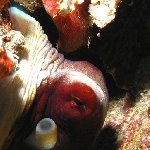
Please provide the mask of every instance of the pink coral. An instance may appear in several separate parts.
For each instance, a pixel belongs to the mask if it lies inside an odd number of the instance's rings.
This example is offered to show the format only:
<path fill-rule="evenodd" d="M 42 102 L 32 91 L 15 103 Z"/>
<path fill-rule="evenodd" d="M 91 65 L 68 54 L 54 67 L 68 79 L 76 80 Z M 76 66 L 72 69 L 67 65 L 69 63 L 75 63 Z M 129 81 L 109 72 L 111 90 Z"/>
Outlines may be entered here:
<path fill-rule="evenodd" d="M 121 141 L 119 148 L 119 150 L 130 149 L 143 149 L 145 150 L 150 148 L 150 122 L 149 113 L 150 109 L 149 107 L 150 103 L 150 99 L 148 99 L 150 93 L 149 91 L 145 93 L 141 93 L 141 95 L 142 95 L 140 99 L 135 105 L 135 106 L 128 108 L 128 110 L 126 111 L 124 111 L 124 105 L 126 105 L 126 101 L 122 100 L 118 102 L 111 102 L 110 105 L 110 109 L 107 116 L 105 124 L 107 125 L 109 124 L 118 131 L 118 136 Z"/>

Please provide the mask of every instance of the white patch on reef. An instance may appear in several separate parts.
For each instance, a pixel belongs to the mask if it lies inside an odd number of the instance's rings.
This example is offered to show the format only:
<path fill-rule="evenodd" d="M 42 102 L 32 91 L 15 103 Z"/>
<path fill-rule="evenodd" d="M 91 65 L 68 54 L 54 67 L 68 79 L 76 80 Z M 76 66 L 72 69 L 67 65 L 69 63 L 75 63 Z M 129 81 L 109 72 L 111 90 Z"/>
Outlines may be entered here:
<path fill-rule="evenodd" d="M 89 6 L 89 12 L 91 16 L 92 22 L 92 23 L 97 25 L 98 27 L 102 28 L 104 27 L 113 20 L 114 20 L 117 6 L 118 2 L 117 0 L 91 0 L 91 4 Z"/>
<path fill-rule="evenodd" d="M 68 13 L 73 11 L 74 9 L 75 11 L 75 4 L 81 4 L 85 1 L 83 0 L 61 0 L 57 2 L 59 4 L 60 14 L 62 15 L 66 15 Z"/>

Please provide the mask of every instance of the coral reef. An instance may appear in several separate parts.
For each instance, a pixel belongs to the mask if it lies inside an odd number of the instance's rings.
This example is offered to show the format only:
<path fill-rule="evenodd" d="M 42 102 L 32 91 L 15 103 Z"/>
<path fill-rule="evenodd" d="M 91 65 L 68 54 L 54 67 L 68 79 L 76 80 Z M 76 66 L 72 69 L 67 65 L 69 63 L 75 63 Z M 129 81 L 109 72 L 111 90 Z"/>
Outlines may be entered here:
<path fill-rule="evenodd" d="M 10 20 L 10 17 L 8 11 L 9 1 L 1 1 L 1 2 L 0 6 L 2 7 L 0 11 L 1 12 L 0 19 L 0 79 L 4 78 L 4 77 L 8 76 L 19 67 L 18 64 L 19 57 L 18 53 L 23 49 L 24 39 L 23 34 L 22 36 L 21 32 L 13 30 L 13 26 Z"/>
<path fill-rule="evenodd" d="M 106 127 L 107 125 L 111 125 L 113 129 L 114 129 L 117 131 L 118 135 L 119 146 L 119 150 L 134 150 L 139 149 L 146 150 L 150 148 L 150 90 L 146 90 L 145 92 L 141 92 L 139 98 L 134 106 L 130 106 L 128 103 L 126 98 L 124 99 L 120 99 L 119 103 L 118 100 L 110 102 L 110 106 L 107 117 L 105 123 Z"/>
<path fill-rule="evenodd" d="M 115 15 L 117 7 L 120 1 L 118 0 L 111 0 L 107 1 L 103 0 L 91 1 L 82 1 L 78 0 L 74 1 L 74 0 L 69 1 L 63 0 L 58 2 L 54 0 L 42 0 L 43 4 L 45 8 L 48 13 L 52 17 L 57 28 L 59 33 L 58 48 L 60 50 L 66 52 L 72 52 L 78 49 L 82 46 L 86 46 L 88 44 L 88 40 L 89 36 L 88 33 L 88 29 L 94 24 L 96 24 L 99 28 L 103 28 L 115 18 Z"/>
<path fill-rule="evenodd" d="M 54 22 L 57 28 L 59 33 L 59 37 L 58 41 L 57 46 L 60 51 L 67 52 L 71 52 L 75 51 L 81 47 L 83 46 L 87 46 L 89 41 L 89 33 L 88 31 L 90 27 L 94 24 L 95 24 L 101 29 L 114 20 L 117 8 L 120 2 L 120 0 L 97 0 L 93 1 L 87 0 L 88 1 L 80 0 L 62 0 L 58 1 L 54 0 L 42 0 L 43 5 L 48 14 L 50 15 Z M 33 11 L 39 8 L 40 2 L 39 0 L 30 1 L 24 0 L 14 0 L 14 1 L 19 3 L 25 7 L 30 11 Z"/>

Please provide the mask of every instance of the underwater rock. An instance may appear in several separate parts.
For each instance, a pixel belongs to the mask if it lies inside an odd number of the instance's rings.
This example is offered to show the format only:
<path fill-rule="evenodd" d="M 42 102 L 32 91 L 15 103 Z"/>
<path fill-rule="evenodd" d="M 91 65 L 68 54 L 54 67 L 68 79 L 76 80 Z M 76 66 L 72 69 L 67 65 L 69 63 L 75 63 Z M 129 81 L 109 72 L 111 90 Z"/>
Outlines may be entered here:
<path fill-rule="evenodd" d="M 100 37 L 97 37 L 96 33 L 99 29 L 95 29 L 95 34 L 91 41 L 92 41 L 90 47 L 93 52 L 97 57 L 103 61 L 106 69 L 113 77 L 118 87 L 126 90 L 136 96 L 140 90 L 145 88 L 145 85 L 149 82 L 147 79 L 149 75 L 149 71 L 148 67 L 145 68 L 143 61 L 147 60 L 150 55 L 149 51 L 147 50 L 150 46 L 149 38 L 150 32 L 150 24 L 149 19 L 150 15 L 149 10 L 150 2 L 146 0 L 142 1 L 138 0 L 126 1 L 122 1 L 120 4 L 116 14 L 115 20 L 100 31 Z M 143 68 L 146 69 L 145 71 L 141 70 L 143 62 Z M 140 77 L 140 82 L 138 81 Z M 146 64 L 149 65 L 145 61 Z M 147 74 L 146 76 L 146 72 L 148 72 Z"/>
<path fill-rule="evenodd" d="M 130 149 L 149 149 L 150 147 L 149 142 L 150 144 L 150 120 L 149 116 L 150 98 L 150 90 L 148 89 L 144 91 L 146 92 L 141 92 L 139 97 L 138 100 L 134 106 L 130 106 L 126 104 L 127 102 L 128 101 L 124 98 L 125 99 L 120 99 L 119 101 L 114 99 L 114 101 L 110 102 L 108 113 L 105 122 L 105 126 L 109 125 L 110 126 L 111 125 L 114 130 L 116 130 L 117 135 L 118 139 L 118 148 L 119 150 Z"/>

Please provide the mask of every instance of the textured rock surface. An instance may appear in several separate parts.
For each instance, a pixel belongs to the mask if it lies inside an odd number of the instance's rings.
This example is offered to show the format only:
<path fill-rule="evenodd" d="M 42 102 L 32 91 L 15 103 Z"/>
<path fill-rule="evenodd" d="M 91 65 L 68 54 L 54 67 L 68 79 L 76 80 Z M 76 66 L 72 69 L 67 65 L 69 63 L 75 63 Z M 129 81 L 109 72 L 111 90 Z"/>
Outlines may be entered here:
<path fill-rule="evenodd" d="M 131 149 L 134 150 L 138 149 L 142 149 L 146 150 L 150 148 L 150 90 L 148 90 L 139 94 L 141 95 L 140 97 L 135 105 L 136 106 L 130 107 L 126 105 L 127 101 L 122 99 L 118 102 L 114 101 L 115 102 L 110 103 L 110 109 L 105 123 L 108 125 L 110 125 L 116 130 L 118 134 L 119 146 L 119 150 L 127 150 Z"/>

